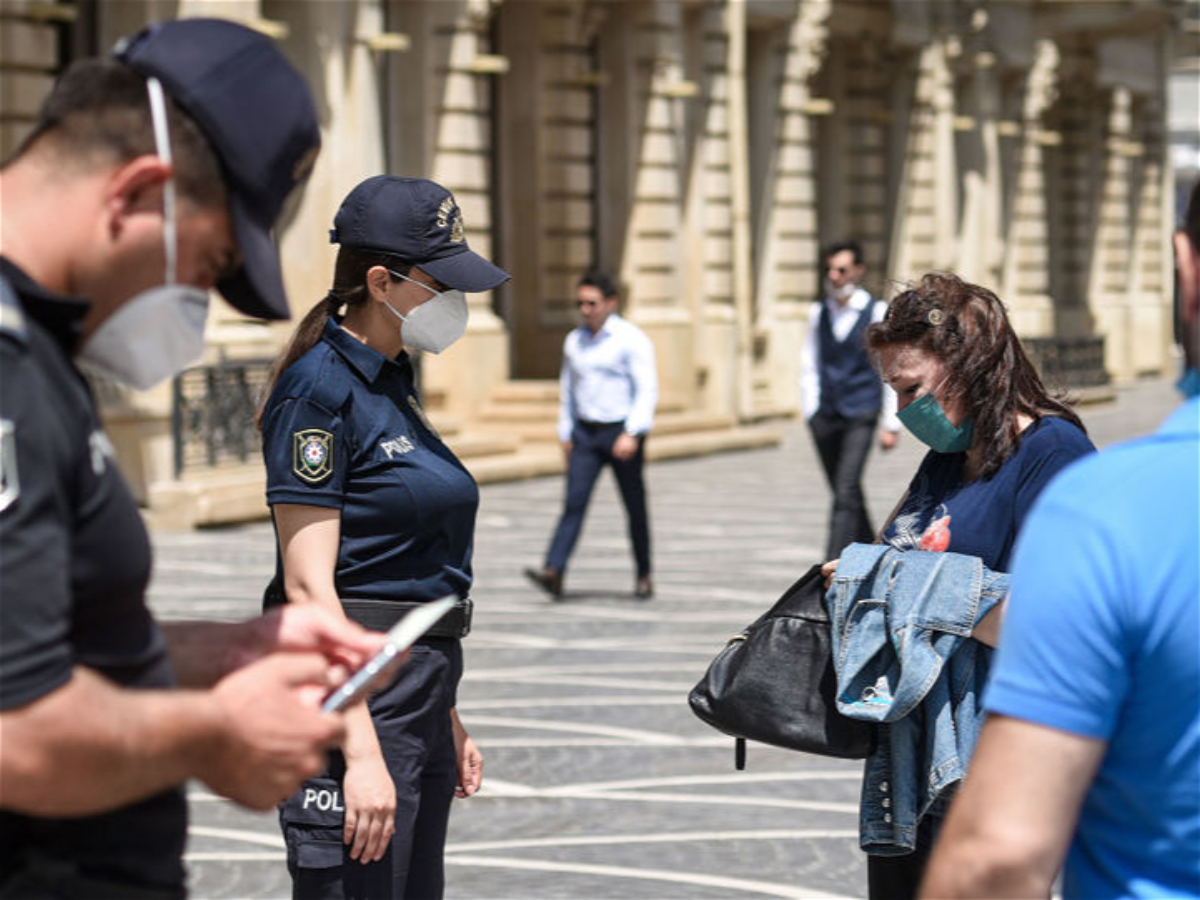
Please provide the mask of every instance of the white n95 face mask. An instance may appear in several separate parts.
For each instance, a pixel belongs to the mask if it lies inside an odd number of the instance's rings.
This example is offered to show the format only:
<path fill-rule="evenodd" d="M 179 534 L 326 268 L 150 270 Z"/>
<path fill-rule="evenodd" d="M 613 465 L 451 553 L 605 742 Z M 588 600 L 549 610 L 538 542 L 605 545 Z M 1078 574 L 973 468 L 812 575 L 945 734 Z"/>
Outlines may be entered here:
<path fill-rule="evenodd" d="M 403 323 L 401 334 L 404 345 L 423 351 L 438 354 L 455 342 L 465 333 L 469 312 L 465 295 L 461 290 L 453 289 L 437 293 L 430 287 L 394 271 L 393 275 L 429 290 L 434 296 L 413 309 L 406 315 L 400 313 L 388 303 L 383 304 Z"/>
<path fill-rule="evenodd" d="M 835 287 L 830 279 L 824 278 L 824 286 L 827 296 L 837 300 L 845 300 L 852 296 L 858 288 L 857 284 L 853 282 L 849 282 L 839 287 Z"/>
<path fill-rule="evenodd" d="M 177 233 L 175 219 L 175 186 L 173 175 L 164 183 L 164 238 L 166 267 L 164 283 L 141 292 L 126 302 L 107 318 L 87 340 L 78 354 L 78 360 L 85 369 L 134 389 L 146 390 L 178 372 L 203 354 L 209 296 L 206 290 L 177 282 Z M 165 101 L 161 84 L 153 76 L 147 81 L 157 154 L 169 166 L 171 161 Z"/>

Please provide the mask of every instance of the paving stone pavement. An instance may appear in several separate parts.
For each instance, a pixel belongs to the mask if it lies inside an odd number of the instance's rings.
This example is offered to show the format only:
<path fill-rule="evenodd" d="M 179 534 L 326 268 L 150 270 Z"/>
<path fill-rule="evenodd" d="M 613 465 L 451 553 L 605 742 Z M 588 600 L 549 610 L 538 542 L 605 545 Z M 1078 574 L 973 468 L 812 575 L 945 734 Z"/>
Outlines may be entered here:
<path fill-rule="evenodd" d="M 808 898 L 865 896 L 865 866 L 855 838 L 861 765 L 751 745 L 746 772 L 733 771 L 732 741 L 699 723 L 687 707 L 686 694 L 727 638 L 758 615 L 802 570 L 821 557 L 829 496 L 804 427 L 792 423 L 780 448 L 650 464 L 648 471 L 657 594 L 651 603 L 632 599 L 633 570 L 615 486 L 607 472 L 596 490 L 585 531 L 570 569 L 565 602 L 551 605 L 525 583 L 520 568 L 539 564 L 561 503 L 560 478 L 483 486 L 477 536 L 475 631 L 466 642 L 466 674 L 459 693 L 460 715 L 486 755 L 484 788 L 474 799 L 455 802 L 447 851 L 448 898 Z M 182 534 L 155 533 L 156 567 L 150 601 L 162 618 L 239 618 L 251 615 L 275 561 L 270 525 L 258 524 Z M 291 893 L 275 816 L 249 813 L 195 785 L 189 786 L 192 818 L 188 855 L 192 896 L 196 898 L 287 898 Z M 1082 409 L 1097 445 L 1152 431 L 1177 402 L 1166 381 L 1146 381 L 1120 390 L 1116 402 Z M 897 451 L 872 454 L 865 483 L 875 521 L 889 513 L 923 454 L 915 440 L 905 434 Z"/>

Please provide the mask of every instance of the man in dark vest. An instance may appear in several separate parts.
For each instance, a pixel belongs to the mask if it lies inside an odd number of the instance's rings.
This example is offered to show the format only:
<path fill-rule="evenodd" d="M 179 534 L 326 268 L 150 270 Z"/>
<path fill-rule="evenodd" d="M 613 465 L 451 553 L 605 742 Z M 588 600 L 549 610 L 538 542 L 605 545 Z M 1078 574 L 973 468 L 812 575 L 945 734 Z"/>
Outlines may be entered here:
<path fill-rule="evenodd" d="M 883 318 L 887 303 L 875 299 L 861 285 L 865 273 L 861 245 L 851 239 L 830 245 L 824 252 L 824 298 L 815 303 L 801 361 L 801 407 L 812 433 L 833 497 L 826 552 L 826 559 L 839 558 L 842 548 L 852 542 L 871 542 L 874 536 L 861 486 L 862 475 L 880 413 L 884 414 L 879 446 L 885 451 L 895 447 L 900 424 L 896 416 L 895 392 L 883 385 L 866 352 L 864 338 L 867 327 Z"/>

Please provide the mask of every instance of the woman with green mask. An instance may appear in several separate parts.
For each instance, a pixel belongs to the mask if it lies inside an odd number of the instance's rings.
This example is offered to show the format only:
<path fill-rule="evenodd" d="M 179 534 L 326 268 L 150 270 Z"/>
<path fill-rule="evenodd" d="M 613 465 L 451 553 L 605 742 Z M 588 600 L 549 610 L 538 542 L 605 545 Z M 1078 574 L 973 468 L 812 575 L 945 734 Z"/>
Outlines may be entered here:
<path fill-rule="evenodd" d="M 900 422 L 930 448 L 881 539 L 896 549 L 948 552 L 978 557 L 988 570 L 1007 573 L 1015 540 L 1027 514 L 1043 487 L 1065 466 L 1094 450 L 1079 418 L 1069 406 L 1049 393 L 1021 346 L 999 298 L 991 291 L 947 274 L 932 273 L 892 300 L 885 318 L 868 329 L 866 339 L 885 382 L 897 392 Z M 867 856 L 870 898 L 914 898 L 948 799 L 929 809 L 919 823 L 914 852 L 900 856 Z M 993 647 L 997 642 L 1002 604 L 978 622 L 971 637 Z M 922 702 L 911 716 L 928 715 Z"/>

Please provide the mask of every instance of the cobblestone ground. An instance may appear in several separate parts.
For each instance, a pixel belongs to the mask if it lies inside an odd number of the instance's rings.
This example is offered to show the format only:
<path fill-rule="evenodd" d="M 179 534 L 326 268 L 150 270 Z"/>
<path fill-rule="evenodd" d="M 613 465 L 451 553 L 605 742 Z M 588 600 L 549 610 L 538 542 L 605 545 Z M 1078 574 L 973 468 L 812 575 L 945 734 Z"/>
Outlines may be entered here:
<path fill-rule="evenodd" d="M 633 571 L 615 486 L 607 474 L 597 488 L 586 529 L 569 573 L 566 602 L 551 605 L 524 583 L 520 569 L 539 564 L 560 504 L 561 481 L 557 478 L 484 486 L 478 527 L 475 631 L 466 643 L 466 674 L 460 692 L 460 714 L 486 755 L 484 791 L 455 804 L 447 850 L 448 898 L 613 898 L 864 897 L 865 865 L 855 842 L 860 765 L 751 745 L 746 772 L 733 771 L 731 741 L 695 720 L 686 703 L 687 692 L 728 637 L 758 614 L 822 552 L 828 495 L 807 432 L 794 423 L 780 448 L 653 464 L 649 469 L 657 597 L 649 604 L 632 599 Z M 183 534 L 157 534 L 152 604 L 163 618 L 238 618 L 252 615 L 275 558 L 268 524 Z M 290 893 L 275 816 L 250 814 L 193 784 L 188 860 L 193 898 L 289 897 Z M 1154 380 L 1121 390 L 1115 403 L 1085 408 L 1083 415 L 1099 446 L 1152 430 L 1177 402 L 1168 383 Z M 866 476 L 870 507 L 876 522 L 889 512 L 921 457 L 920 447 L 906 434 L 895 452 L 873 454 Z"/>

